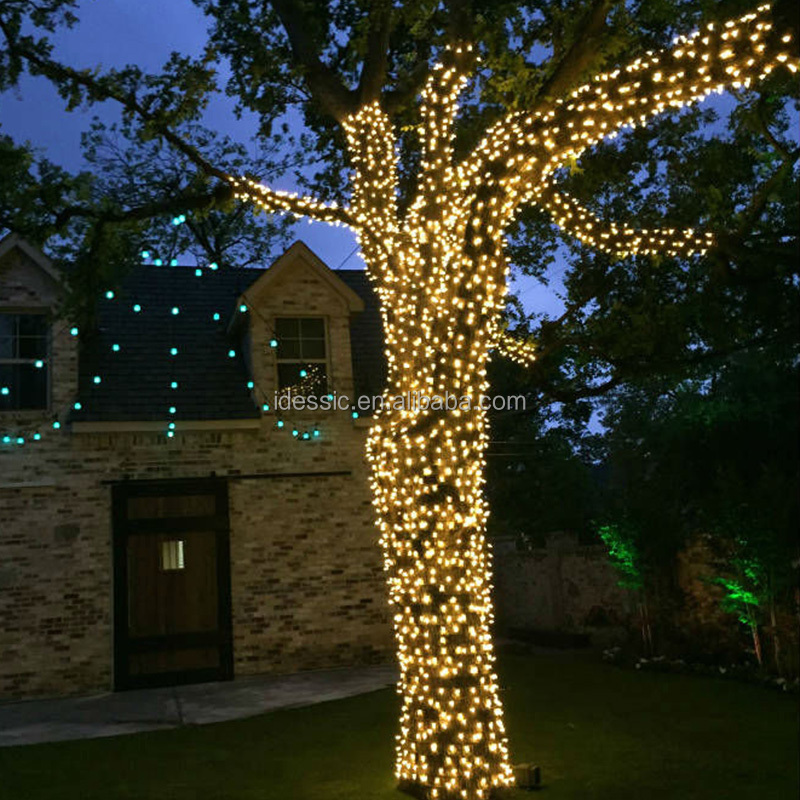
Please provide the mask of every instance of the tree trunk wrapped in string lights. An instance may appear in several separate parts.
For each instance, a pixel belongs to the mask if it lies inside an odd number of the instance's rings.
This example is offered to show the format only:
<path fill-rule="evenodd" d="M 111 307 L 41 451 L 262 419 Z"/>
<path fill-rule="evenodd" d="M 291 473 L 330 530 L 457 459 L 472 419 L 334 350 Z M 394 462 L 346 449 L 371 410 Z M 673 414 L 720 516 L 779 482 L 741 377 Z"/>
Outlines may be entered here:
<path fill-rule="evenodd" d="M 381 304 L 388 369 L 384 403 L 369 432 L 367 454 L 398 650 L 402 704 L 396 763 L 397 779 L 424 796 L 445 800 L 482 800 L 513 782 L 492 647 L 491 556 L 486 540 L 487 507 L 483 489 L 488 420 L 480 398 L 487 393 L 486 364 L 494 351 L 525 365 L 536 359 L 536 345 L 508 337 L 502 323 L 510 267 L 504 254 L 504 232 L 525 204 L 539 204 L 561 228 L 589 245 L 617 255 L 664 254 L 686 257 L 704 252 L 715 243 L 711 232 L 635 228 L 605 223 L 556 188 L 557 169 L 574 162 L 589 147 L 662 112 L 697 102 L 712 92 L 749 86 L 779 68 L 799 69 L 791 34 L 774 28 L 769 7 L 677 39 L 672 49 L 648 55 L 551 100 L 546 94 L 531 111 L 509 113 L 493 124 L 467 156 L 456 159 L 453 148 L 458 98 L 469 82 L 479 59 L 467 37 L 454 36 L 429 73 L 420 97 L 420 155 L 414 196 L 401 212 L 395 122 L 380 85 L 387 72 L 391 3 L 376 2 L 364 70 L 357 89 L 348 89 L 325 67 L 314 48 L 298 4 L 275 0 L 269 5 L 281 21 L 310 93 L 344 131 L 351 169 L 349 205 L 343 206 L 272 189 L 250 178 L 229 175 L 209 163 L 132 93 L 49 61 L 46 52 L 17 50 L 14 54 L 64 86 L 81 87 L 94 99 L 114 99 L 198 166 L 203 173 L 231 187 L 236 197 L 267 210 L 349 226 L 355 231 Z M 599 2 L 591 5 L 601 18 L 612 4 Z M 549 88 L 560 92 L 558 79 Z"/>
<path fill-rule="evenodd" d="M 782 65 L 797 70 L 788 35 L 775 37 L 766 5 L 757 12 L 677 40 L 674 49 L 639 60 L 593 80 L 542 112 L 511 114 L 492 128 L 468 157 L 456 164 L 451 147 L 459 94 L 475 61 L 469 43 L 445 51 L 422 92 L 423 149 L 416 198 L 403 216 L 398 215 L 394 140 L 390 118 L 375 101 L 343 119 L 352 167 L 352 202 L 348 209 L 326 206 L 234 182 L 240 197 L 252 199 L 265 208 L 343 222 L 357 230 L 363 254 L 381 300 L 389 371 L 384 405 L 371 430 L 367 449 L 398 649 L 402 707 L 395 773 L 405 785 L 427 787 L 430 798 L 484 798 L 512 781 L 492 644 L 491 563 L 485 537 L 488 509 L 482 492 L 488 424 L 479 398 L 487 392 L 486 365 L 493 348 L 524 364 L 536 357 L 533 345 L 507 338 L 500 327 L 509 270 L 503 251 L 505 230 L 522 203 L 541 203 L 560 226 L 589 244 L 618 255 L 657 253 L 690 256 L 713 246 L 713 235 L 697 231 L 643 230 L 604 224 L 551 186 L 553 172 L 594 144 L 665 110 L 698 101 L 714 91 L 749 85 Z M 415 397 L 451 399 L 451 410 L 406 401 Z"/>

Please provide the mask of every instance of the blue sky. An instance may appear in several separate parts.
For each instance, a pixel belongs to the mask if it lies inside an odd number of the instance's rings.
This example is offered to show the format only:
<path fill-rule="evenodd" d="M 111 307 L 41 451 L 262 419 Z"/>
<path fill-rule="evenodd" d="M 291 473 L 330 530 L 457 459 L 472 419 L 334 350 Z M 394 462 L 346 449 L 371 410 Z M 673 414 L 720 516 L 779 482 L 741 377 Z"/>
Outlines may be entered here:
<path fill-rule="evenodd" d="M 73 29 L 59 32 L 56 38 L 55 57 L 74 67 L 117 67 L 133 62 L 147 71 L 158 71 L 173 50 L 192 55 L 199 55 L 206 40 L 206 20 L 190 0 L 83 0 L 78 11 L 80 22 Z M 70 170 L 78 170 L 83 166 L 79 139 L 94 115 L 109 123 L 119 118 L 119 112 L 111 103 L 69 113 L 53 88 L 45 79 L 26 77 L 16 92 L 0 95 L 0 130 L 18 141 L 27 141 L 44 151 L 51 160 Z M 349 230 L 320 223 L 303 222 L 297 225 L 296 233 L 332 267 L 363 268 L 364 264 L 357 251 L 355 237 Z M 211 127 L 229 134 L 243 142 L 249 141 L 257 131 L 254 118 L 247 115 L 238 120 L 233 111 L 233 100 L 218 94 L 211 101 L 204 121 Z M 514 286 L 528 310 L 558 314 L 563 307 L 553 288 L 545 287 L 533 279 L 521 278 Z M 291 175 L 276 175 L 272 183 L 276 188 L 290 190 L 295 188 Z M 220 65 L 221 83 L 226 80 L 225 65 Z"/>

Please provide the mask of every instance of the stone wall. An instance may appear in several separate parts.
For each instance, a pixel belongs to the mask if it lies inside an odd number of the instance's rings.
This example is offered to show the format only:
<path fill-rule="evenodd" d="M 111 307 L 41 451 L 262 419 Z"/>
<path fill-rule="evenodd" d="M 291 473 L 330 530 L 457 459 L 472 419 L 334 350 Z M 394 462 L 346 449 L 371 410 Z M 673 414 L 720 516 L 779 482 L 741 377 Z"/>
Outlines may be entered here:
<path fill-rule="evenodd" d="M 501 633 L 513 628 L 531 631 L 590 633 L 595 644 L 605 644 L 620 636 L 632 612 L 631 599 L 627 591 L 618 586 L 619 577 L 611 565 L 604 547 L 579 545 L 576 535 L 555 532 L 549 536 L 545 547 L 519 550 L 514 539 L 501 539 L 494 543 L 495 592 L 498 628 Z"/>

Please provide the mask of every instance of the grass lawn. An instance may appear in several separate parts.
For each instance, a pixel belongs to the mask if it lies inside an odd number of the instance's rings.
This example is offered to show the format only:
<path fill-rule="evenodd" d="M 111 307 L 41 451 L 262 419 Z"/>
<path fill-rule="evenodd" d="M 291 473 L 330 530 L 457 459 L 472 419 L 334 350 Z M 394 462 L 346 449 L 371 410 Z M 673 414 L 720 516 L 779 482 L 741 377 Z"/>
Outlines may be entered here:
<path fill-rule="evenodd" d="M 503 654 L 499 662 L 514 760 L 535 762 L 542 766 L 545 798 L 629 800 L 753 798 L 757 800 L 796 800 L 798 788 L 796 699 L 753 686 L 705 678 L 625 671 L 584 658 Z M 228 723 L 103 739 L 0 749 L 0 797 L 4 800 L 115 800 L 119 798 L 175 800 L 402 800 L 392 778 L 392 755 L 397 696 L 388 690 L 355 698 Z M 531 796 L 518 790 L 513 798 Z"/>

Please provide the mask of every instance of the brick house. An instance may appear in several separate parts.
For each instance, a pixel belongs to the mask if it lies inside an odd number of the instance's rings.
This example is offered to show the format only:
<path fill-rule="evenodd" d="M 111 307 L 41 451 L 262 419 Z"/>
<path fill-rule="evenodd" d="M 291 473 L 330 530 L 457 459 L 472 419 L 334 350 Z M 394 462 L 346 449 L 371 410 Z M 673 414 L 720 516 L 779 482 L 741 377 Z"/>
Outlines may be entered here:
<path fill-rule="evenodd" d="M 363 455 L 367 421 L 346 409 L 276 411 L 275 396 L 290 387 L 316 397 L 378 395 L 383 381 L 381 326 L 376 299 L 362 271 L 332 271 L 302 243 L 296 243 L 267 270 L 139 265 L 99 301 L 94 331 L 79 331 L 57 313 L 63 297 L 61 275 L 43 254 L 12 234 L 0 243 L 0 699 L 218 679 L 260 672 L 287 672 L 386 659 L 391 638 Z"/>

